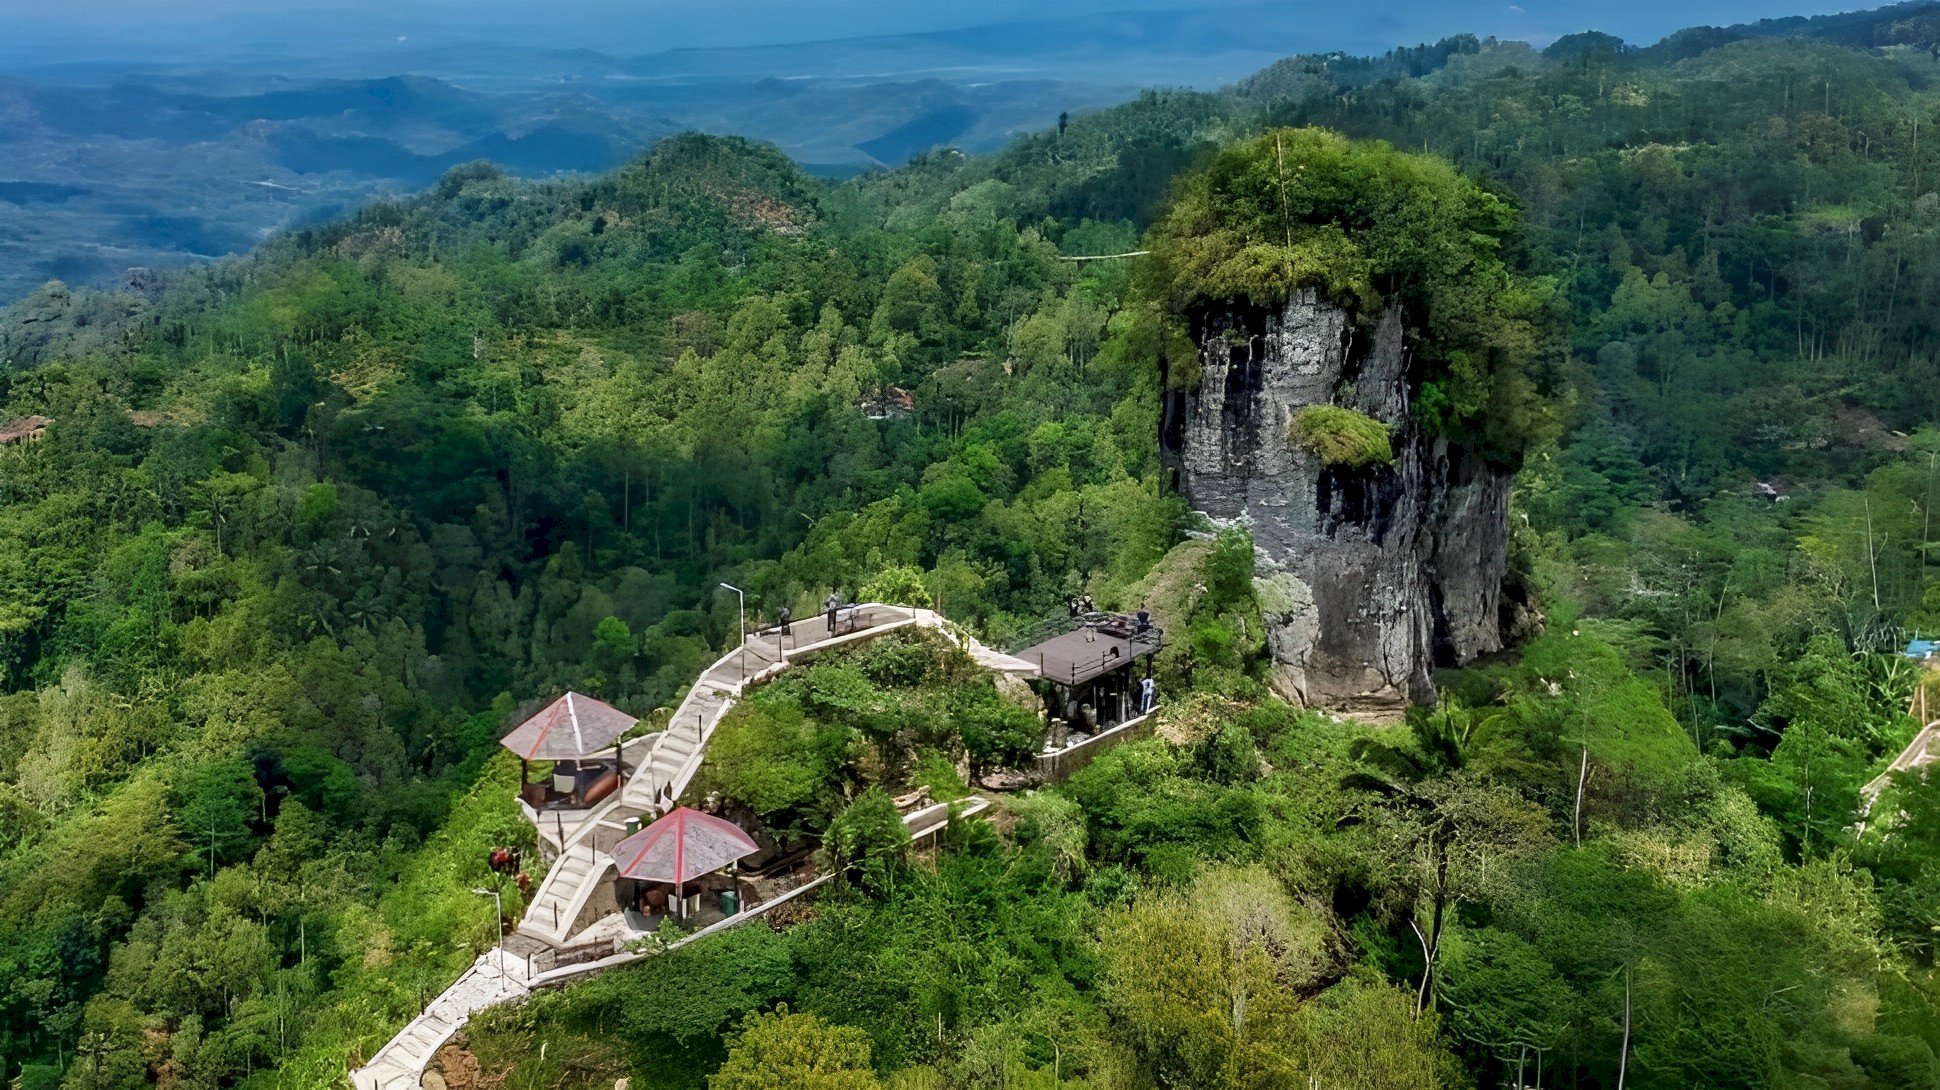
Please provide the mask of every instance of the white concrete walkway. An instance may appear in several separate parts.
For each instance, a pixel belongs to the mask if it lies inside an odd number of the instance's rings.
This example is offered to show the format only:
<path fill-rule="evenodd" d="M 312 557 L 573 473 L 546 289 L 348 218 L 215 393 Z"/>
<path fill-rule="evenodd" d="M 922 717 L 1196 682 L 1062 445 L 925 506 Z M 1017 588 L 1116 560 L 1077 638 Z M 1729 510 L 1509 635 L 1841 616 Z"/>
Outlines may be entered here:
<path fill-rule="evenodd" d="M 942 633 L 980 664 L 996 672 L 1035 677 L 1036 666 L 989 649 L 932 610 L 872 603 L 845 608 L 836 634 L 828 634 L 820 615 L 796 623 L 786 640 L 773 631 L 757 632 L 701 673 L 664 731 L 625 742 L 622 757 L 637 770 L 622 788 L 596 809 L 580 812 L 560 828 L 564 848 L 541 883 L 516 932 L 522 948 L 580 945 L 598 924 L 577 932 L 575 923 L 612 862 L 608 852 L 625 835 L 626 819 L 645 816 L 662 799 L 678 799 L 698 770 L 715 727 L 748 688 L 771 679 L 794 662 L 828 649 L 874 638 L 905 627 L 921 627 Z M 494 949 L 485 955 L 350 1077 L 357 1090 L 416 1090 L 435 1052 L 479 1009 L 524 998 L 531 990 L 652 955 L 627 951 L 534 975 L 529 960 Z M 676 947 L 751 920 L 829 880 L 826 876 L 682 939 Z M 933 805 L 904 816 L 915 840 L 938 832 L 949 819 L 949 806 Z M 973 796 L 957 804 L 964 817 L 988 809 L 989 801 Z"/>
<path fill-rule="evenodd" d="M 350 1074 L 355 1090 L 418 1090 L 424 1071 L 434 1055 L 476 1011 L 525 997 L 530 992 L 524 982 L 528 974 L 524 961 L 495 949 L 481 955 L 465 973 L 377 1053 L 368 1064 Z"/>
<path fill-rule="evenodd" d="M 1888 784 L 1893 773 L 1923 768 L 1940 759 L 1940 719 L 1927 724 L 1902 751 L 1885 771 L 1861 788 L 1863 818 Z"/>

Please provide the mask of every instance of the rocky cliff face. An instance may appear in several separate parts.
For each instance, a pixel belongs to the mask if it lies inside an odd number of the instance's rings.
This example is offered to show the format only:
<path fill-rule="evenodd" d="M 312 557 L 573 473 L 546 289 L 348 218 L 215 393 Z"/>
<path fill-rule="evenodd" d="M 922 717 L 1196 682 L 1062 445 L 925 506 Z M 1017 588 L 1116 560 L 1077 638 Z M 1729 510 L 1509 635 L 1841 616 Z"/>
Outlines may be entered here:
<path fill-rule="evenodd" d="M 1201 362 L 1197 380 L 1168 401 L 1163 439 L 1190 505 L 1220 524 L 1247 521 L 1257 549 L 1257 586 L 1266 617 L 1277 691 L 1298 703 L 1387 720 L 1435 697 L 1432 667 L 1464 663 L 1502 647 L 1509 472 L 1417 426 L 1410 407 L 1418 391 L 1398 310 L 1384 314 L 1371 340 L 1347 313 L 1306 291 L 1275 312 L 1239 305 L 1207 307 L 1192 319 Z M 1331 403 L 1356 410 L 1392 427 L 1395 463 L 1358 468 L 1330 467 L 1289 437 L 1294 414 L 1303 406 Z"/>

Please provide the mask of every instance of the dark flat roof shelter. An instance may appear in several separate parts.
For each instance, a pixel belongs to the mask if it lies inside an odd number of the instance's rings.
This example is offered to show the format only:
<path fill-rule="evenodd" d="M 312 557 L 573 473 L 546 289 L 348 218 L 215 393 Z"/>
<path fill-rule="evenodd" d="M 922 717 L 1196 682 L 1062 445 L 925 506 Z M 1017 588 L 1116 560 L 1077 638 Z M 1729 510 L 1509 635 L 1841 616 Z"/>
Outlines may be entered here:
<path fill-rule="evenodd" d="M 599 700 L 569 691 L 503 737 L 501 744 L 524 760 L 553 761 L 575 761 L 592 757 L 612 748 L 636 723 L 636 719 Z"/>
<path fill-rule="evenodd" d="M 1151 627 L 1141 633 L 1129 624 L 1086 625 L 1017 652 L 1014 657 L 1038 666 L 1040 677 L 1052 682 L 1075 687 L 1128 667 L 1139 658 L 1153 654 L 1159 646 L 1159 630 Z"/>

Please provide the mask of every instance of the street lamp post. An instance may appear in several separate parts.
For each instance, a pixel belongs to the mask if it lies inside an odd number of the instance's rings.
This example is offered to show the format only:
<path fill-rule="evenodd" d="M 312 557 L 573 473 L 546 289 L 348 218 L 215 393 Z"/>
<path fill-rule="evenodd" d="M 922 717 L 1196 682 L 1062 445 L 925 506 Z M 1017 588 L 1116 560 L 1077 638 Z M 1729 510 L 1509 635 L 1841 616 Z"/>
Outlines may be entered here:
<path fill-rule="evenodd" d="M 739 657 L 743 682 L 747 680 L 746 642 L 745 593 L 739 588 L 721 581 L 719 587 L 736 593 L 739 601 L 740 634 Z"/>
<path fill-rule="evenodd" d="M 504 949 L 504 938 L 502 900 L 499 891 L 480 888 L 474 888 L 470 891 L 476 895 L 493 897 L 495 909 L 494 923 L 499 960 L 500 983 L 499 988 L 501 996 L 506 990 L 507 965 Z"/>

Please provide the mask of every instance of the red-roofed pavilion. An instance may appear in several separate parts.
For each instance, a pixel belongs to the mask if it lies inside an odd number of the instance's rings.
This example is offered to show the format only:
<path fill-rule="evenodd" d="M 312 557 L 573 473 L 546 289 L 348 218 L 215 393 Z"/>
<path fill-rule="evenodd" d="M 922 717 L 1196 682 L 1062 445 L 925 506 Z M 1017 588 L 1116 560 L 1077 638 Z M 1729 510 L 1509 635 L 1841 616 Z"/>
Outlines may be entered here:
<path fill-rule="evenodd" d="M 678 807 L 638 832 L 617 843 L 611 853 L 618 878 L 647 883 L 672 884 L 677 904 L 683 904 L 686 884 L 727 867 L 760 849 L 754 840 L 735 824 L 688 807 Z"/>
<path fill-rule="evenodd" d="M 638 720 L 605 703 L 577 692 L 568 692 L 502 737 L 501 744 L 521 758 L 521 797 L 532 807 L 583 807 L 593 804 L 616 789 L 622 772 L 620 742 Z M 554 761 L 554 772 L 551 783 L 528 784 L 525 766 L 532 761 Z"/>

